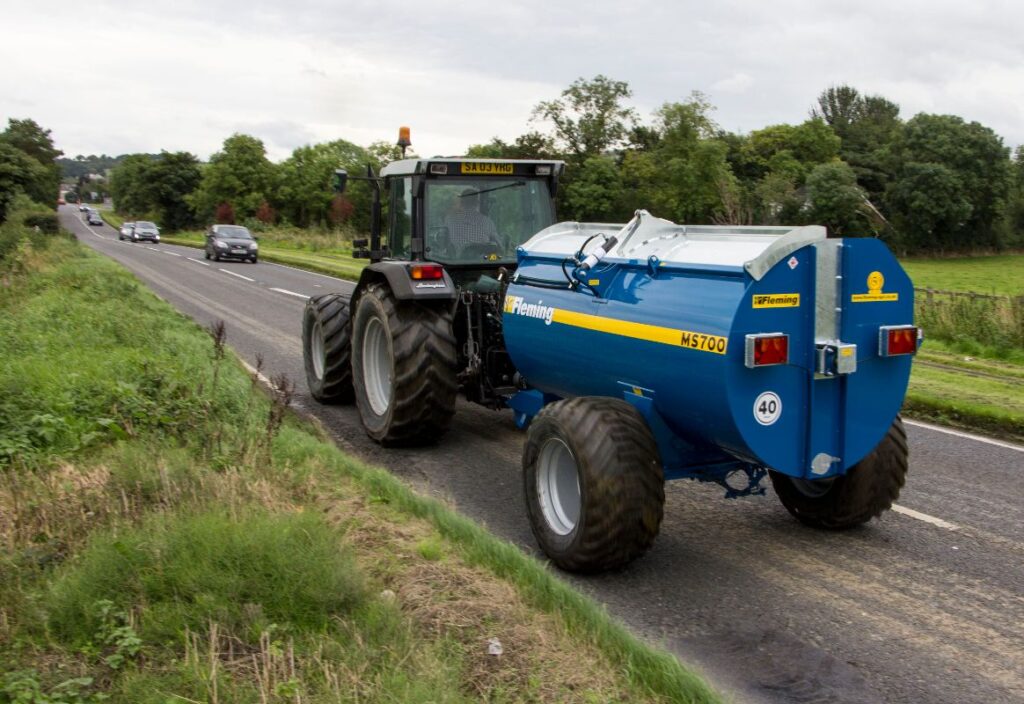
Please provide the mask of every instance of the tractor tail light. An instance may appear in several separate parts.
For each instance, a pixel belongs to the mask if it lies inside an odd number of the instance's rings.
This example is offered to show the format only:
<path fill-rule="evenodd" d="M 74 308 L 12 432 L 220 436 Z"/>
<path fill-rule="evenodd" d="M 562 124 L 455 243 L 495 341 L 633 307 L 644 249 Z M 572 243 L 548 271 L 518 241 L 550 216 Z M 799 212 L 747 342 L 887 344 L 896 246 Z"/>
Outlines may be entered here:
<path fill-rule="evenodd" d="M 881 356 L 894 356 L 912 354 L 917 352 L 920 332 L 916 326 L 907 325 L 899 326 L 881 326 L 879 336 L 879 350 Z"/>
<path fill-rule="evenodd" d="M 409 267 L 409 274 L 411 279 L 416 280 L 439 280 L 444 278 L 444 270 L 442 266 L 430 264 L 424 265 L 414 265 Z"/>
<path fill-rule="evenodd" d="M 745 353 L 745 365 L 749 368 L 784 364 L 788 364 L 788 335 L 781 333 L 769 333 L 765 334 L 750 334 L 746 336 Z"/>

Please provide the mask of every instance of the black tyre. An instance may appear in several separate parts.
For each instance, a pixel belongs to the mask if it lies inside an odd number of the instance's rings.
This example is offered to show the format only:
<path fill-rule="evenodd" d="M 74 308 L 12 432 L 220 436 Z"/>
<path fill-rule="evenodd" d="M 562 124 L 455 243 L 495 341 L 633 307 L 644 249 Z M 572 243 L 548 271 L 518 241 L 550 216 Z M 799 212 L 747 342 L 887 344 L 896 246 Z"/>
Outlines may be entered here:
<path fill-rule="evenodd" d="M 204 250 L 204 255 L 206 260 L 208 260 L 211 258 L 210 254 L 208 250 Z"/>
<path fill-rule="evenodd" d="M 252 258 L 251 256 L 251 263 L 255 264 L 258 263 L 258 258 L 257 256 L 253 256 Z"/>
<path fill-rule="evenodd" d="M 213 255 L 213 260 L 216 262 L 220 262 L 221 260 L 220 254 L 215 251 Z"/>
<path fill-rule="evenodd" d="M 303 316 L 303 355 L 307 384 L 313 398 L 322 403 L 351 403 L 354 399 L 351 364 L 351 328 L 349 302 L 339 294 L 327 294 L 308 299 Z"/>
<path fill-rule="evenodd" d="M 523 453 L 523 475 L 527 511 L 533 533 L 545 554 L 558 566 L 573 572 L 592 572 L 619 568 L 647 552 L 659 532 L 664 507 L 664 478 L 656 442 L 641 414 L 625 400 L 601 397 L 586 397 L 558 402 L 545 407 L 531 423 Z"/>
<path fill-rule="evenodd" d="M 359 298 L 354 312 L 352 366 L 355 397 L 364 428 L 372 439 L 384 445 L 413 445 L 434 442 L 446 432 L 454 413 L 457 388 L 456 377 L 456 342 L 452 330 L 452 316 L 447 306 L 431 306 L 395 300 L 389 288 L 383 282 L 369 285 Z"/>
<path fill-rule="evenodd" d="M 794 478 L 774 471 L 770 472 L 773 487 L 780 500 L 790 513 L 800 521 L 811 526 L 830 529 L 846 529 L 860 525 L 890 509 L 904 486 L 908 467 L 908 449 L 905 430 L 901 418 L 897 416 L 885 437 L 874 450 L 845 474 L 836 478 L 816 481 Z"/>

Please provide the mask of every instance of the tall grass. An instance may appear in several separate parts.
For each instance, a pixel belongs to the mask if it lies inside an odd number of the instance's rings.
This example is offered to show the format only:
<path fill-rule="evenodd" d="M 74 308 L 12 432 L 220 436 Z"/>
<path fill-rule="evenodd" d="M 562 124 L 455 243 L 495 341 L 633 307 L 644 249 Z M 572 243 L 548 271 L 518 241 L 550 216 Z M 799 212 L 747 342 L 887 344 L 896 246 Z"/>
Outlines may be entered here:
<path fill-rule="evenodd" d="M 927 336 L 963 346 L 984 345 L 1004 353 L 1024 349 L 1024 296 L 1013 297 L 976 295 L 968 293 L 937 291 L 917 292 L 916 301 L 916 321 L 925 329 Z"/>

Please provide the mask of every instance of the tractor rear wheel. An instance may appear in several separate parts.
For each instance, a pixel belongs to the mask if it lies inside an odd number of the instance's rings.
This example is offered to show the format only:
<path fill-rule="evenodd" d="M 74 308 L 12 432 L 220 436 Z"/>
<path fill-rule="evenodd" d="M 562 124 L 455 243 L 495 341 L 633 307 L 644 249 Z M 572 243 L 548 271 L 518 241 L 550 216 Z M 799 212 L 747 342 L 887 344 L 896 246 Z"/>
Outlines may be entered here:
<path fill-rule="evenodd" d="M 905 482 L 908 466 L 908 449 L 905 430 L 901 418 L 897 417 L 883 439 L 870 454 L 851 468 L 845 475 L 823 480 L 805 480 L 770 471 L 773 487 L 782 503 L 792 515 L 805 524 L 816 527 L 831 529 L 846 529 L 863 524 L 891 508 Z"/>
<path fill-rule="evenodd" d="M 374 283 L 367 287 L 356 304 L 353 322 L 353 374 L 356 403 L 366 432 L 374 440 L 385 445 L 414 445 L 434 442 L 446 432 L 454 414 L 457 388 L 456 373 L 456 342 L 452 329 L 452 315 L 447 306 L 434 306 L 397 301 L 386 284 Z"/>
<path fill-rule="evenodd" d="M 351 332 L 349 302 L 339 294 L 331 293 L 308 299 L 303 316 L 303 355 L 307 384 L 314 399 L 322 403 L 351 403 L 354 399 L 351 365 Z"/>
<path fill-rule="evenodd" d="M 625 400 L 602 397 L 585 397 L 549 404 L 534 419 L 529 428 L 522 461 L 527 512 L 534 535 L 546 555 L 561 568 L 577 572 L 592 572 L 620 568 L 648 551 L 660 530 L 664 503 L 664 479 L 656 442 L 641 414 Z"/>

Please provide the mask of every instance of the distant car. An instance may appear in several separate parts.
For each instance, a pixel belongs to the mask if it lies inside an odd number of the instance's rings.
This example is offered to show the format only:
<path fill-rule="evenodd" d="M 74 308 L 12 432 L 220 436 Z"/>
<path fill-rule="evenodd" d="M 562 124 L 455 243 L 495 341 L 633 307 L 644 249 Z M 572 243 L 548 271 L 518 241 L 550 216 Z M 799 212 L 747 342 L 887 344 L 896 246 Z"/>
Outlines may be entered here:
<path fill-rule="evenodd" d="M 210 227 L 206 234 L 205 257 L 219 261 L 223 259 L 236 259 L 247 260 L 257 264 L 258 258 L 258 246 L 253 235 L 245 227 L 233 225 L 224 225 L 218 224 Z"/>
<path fill-rule="evenodd" d="M 59 205 L 64 205 L 66 204 L 66 200 L 63 198 L 58 198 L 57 203 Z"/>
<path fill-rule="evenodd" d="M 119 240 L 130 239 L 132 234 L 133 229 L 135 224 L 134 222 L 123 222 L 118 235 Z"/>
<path fill-rule="evenodd" d="M 160 243 L 160 237 L 159 230 L 154 223 L 146 221 L 138 221 L 134 223 L 130 238 L 132 242 L 147 241 L 151 241 L 155 243 Z"/>
<path fill-rule="evenodd" d="M 90 207 L 84 203 L 80 203 L 78 208 L 80 212 L 85 212 L 91 209 L 90 208 Z"/>
<path fill-rule="evenodd" d="M 87 223 L 91 225 L 103 226 L 104 222 L 99 213 L 95 210 L 89 210 L 86 216 Z"/>

